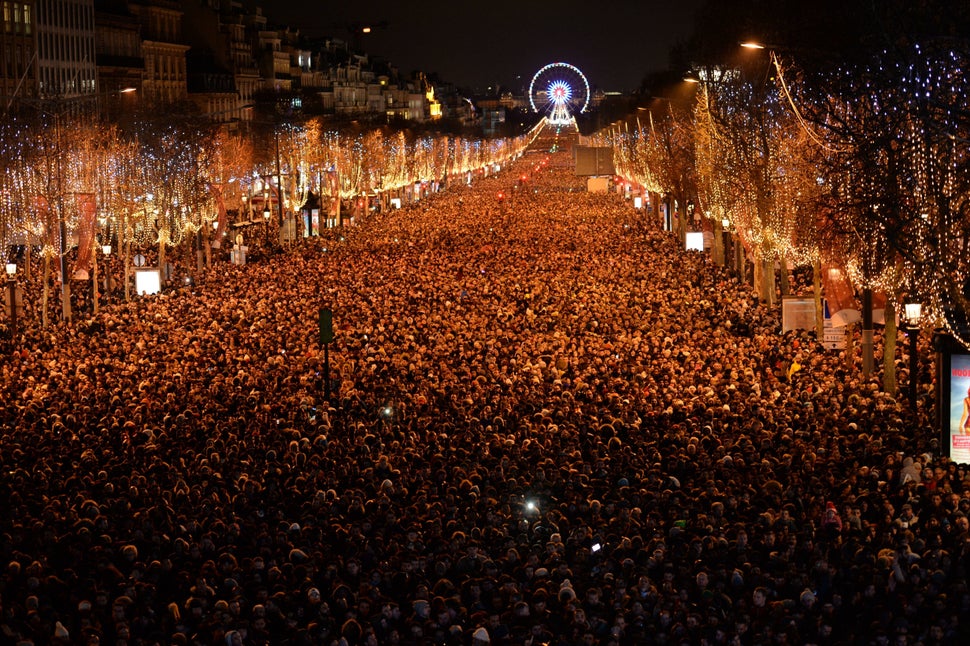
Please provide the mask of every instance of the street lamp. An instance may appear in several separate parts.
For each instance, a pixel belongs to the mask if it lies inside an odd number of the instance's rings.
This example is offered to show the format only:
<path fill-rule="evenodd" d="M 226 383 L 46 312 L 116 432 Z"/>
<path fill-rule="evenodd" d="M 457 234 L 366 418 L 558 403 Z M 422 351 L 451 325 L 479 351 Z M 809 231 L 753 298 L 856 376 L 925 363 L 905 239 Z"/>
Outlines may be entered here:
<path fill-rule="evenodd" d="M 731 223 L 730 219 L 726 217 L 721 217 L 722 249 L 722 266 L 729 269 L 733 274 L 733 255 L 731 247 L 731 232 L 730 227 Z"/>
<path fill-rule="evenodd" d="M 917 414 L 918 355 L 918 345 L 919 327 L 922 311 L 921 303 L 911 297 L 904 303 L 904 308 L 906 323 L 906 330 L 909 336 L 910 346 L 909 350 L 910 358 L 909 391 L 910 406 L 914 416 Z"/>
<path fill-rule="evenodd" d="M 17 288 L 16 279 L 17 265 L 14 263 L 6 263 L 7 286 L 8 310 L 11 321 L 11 340 L 16 337 L 17 331 Z"/>
<path fill-rule="evenodd" d="M 105 257 L 104 288 L 104 298 L 106 301 L 110 293 L 111 280 L 110 275 L 110 268 L 107 262 L 107 259 L 110 255 L 113 247 L 109 244 L 103 244 L 101 247 L 102 252 Z M 97 277 L 95 275 L 95 282 L 97 281 Z"/>

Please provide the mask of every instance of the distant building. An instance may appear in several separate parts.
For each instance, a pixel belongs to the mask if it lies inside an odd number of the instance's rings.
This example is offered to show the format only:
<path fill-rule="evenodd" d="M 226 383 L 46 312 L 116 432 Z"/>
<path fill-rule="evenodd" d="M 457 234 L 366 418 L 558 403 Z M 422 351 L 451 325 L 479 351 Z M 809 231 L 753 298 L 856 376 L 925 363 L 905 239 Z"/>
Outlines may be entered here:
<path fill-rule="evenodd" d="M 252 118 L 254 106 L 274 96 L 277 109 L 285 103 L 291 111 L 378 121 L 402 120 L 423 121 L 449 117 L 472 123 L 476 118 L 473 107 L 438 90 L 422 73 L 405 79 L 394 66 L 353 50 L 346 41 L 334 38 L 308 40 L 295 29 L 271 25 L 259 0 L 7 0 L 2 3 L 3 28 L 0 32 L 0 94 L 25 97 L 98 95 L 104 106 L 129 87 L 138 89 L 137 100 L 152 109 L 192 101 L 201 113 L 223 122 Z"/>
<path fill-rule="evenodd" d="M 0 15 L 0 70 L 0 95 L 7 98 L 7 102 L 13 97 L 36 97 L 38 92 L 38 67 L 36 63 L 36 9 L 34 0 L 20 2 L 3 2 L 3 11 Z"/>
<path fill-rule="evenodd" d="M 37 0 L 33 10 L 36 15 L 36 28 L 37 94 L 42 97 L 68 98 L 97 94 L 97 79 L 94 8 L 94 0 Z M 10 4 L 16 18 L 17 6 L 22 12 L 30 6 L 25 3 L 5 3 L 4 11 Z"/>
<path fill-rule="evenodd" d="M 139 20 L 130 10 L 125 0 L 95 0 L 95 49 L 99 91 L 107 93 L 116 92 L 129 88 L 141 88 L 145 68 L 141 41 Z"/>
<path fill-rule="evenodd" d="M 138 19 L 141 28 L 142 50 L 145 66 L 141 90 L 143 100 L 154 105 L 172 104 L 186 99 L 188 92 L 187 83 L 186 54 L 190 47 L 182 40 L 182 12 L 179 2 L 172 0 L 139 0 L 129 3 L 129 7 Z"/>
<path fill-rule="evenodd" d="M 501 129 L 503 128 L 506 121 L 506 108 L 500 106 L 496 107 L 482 108 L 482 127 L 486 137 L 496 136 L 501 133 Z"/>

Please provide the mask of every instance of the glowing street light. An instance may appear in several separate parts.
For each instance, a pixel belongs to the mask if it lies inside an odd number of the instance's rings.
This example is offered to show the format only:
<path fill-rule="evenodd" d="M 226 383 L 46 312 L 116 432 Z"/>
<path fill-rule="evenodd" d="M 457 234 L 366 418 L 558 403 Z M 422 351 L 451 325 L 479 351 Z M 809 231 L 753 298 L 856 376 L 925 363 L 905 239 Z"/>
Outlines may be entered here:
<path fill-rule="evenodd" d="M 7 297 L 8 313 L 10 317 L 11 325 L 11 339 L 15 338 L 17 333 L 18 314 L 17 293 L 17 285 L 16 280 L 17 264 L 12 262 L 6 264 L 5 270 L 7 277 Z"/>
<path fill-rule="evenodd" d="M 917 414 L 918 356 L 918 340 L 922 310 L 922 304 L 911 297 L 904 303 L 904 308 L 906 323 L 906 330 L 908 334 L 910 343 L 909 352 L 910 356 L 909 393 L 910 404 L 913 415 Z"/>

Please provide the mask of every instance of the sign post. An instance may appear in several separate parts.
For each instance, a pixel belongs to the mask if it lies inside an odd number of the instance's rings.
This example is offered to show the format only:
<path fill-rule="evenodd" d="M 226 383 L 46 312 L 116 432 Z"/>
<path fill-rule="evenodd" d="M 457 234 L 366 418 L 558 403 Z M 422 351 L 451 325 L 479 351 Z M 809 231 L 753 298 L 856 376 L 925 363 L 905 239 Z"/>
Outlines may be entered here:
<path fill-rule="evenodd" d="M 332 319 L 332 310 L 328 308 L 321 308 L 319 311 L 319 340 L 324 349 L 324 393 L 325 399 L 329 404 L 331 396 L 330 364 L 329 359 L 329 346 L 334 338 Z"/>

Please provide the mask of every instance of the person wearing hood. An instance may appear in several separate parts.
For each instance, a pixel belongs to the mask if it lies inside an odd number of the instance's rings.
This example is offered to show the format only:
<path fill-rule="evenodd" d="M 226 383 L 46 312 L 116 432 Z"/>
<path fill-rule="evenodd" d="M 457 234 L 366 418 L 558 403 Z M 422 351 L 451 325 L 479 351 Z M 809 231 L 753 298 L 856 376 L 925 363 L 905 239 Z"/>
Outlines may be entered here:
<path fill-rule="evenodd" d="M 921 483 L 921 474 L 922 464 L 911 457 L 906 457 L 903 462 L 903 466 L 899 474 L 899 484 L 904 485 L 909 482 Z"/>

